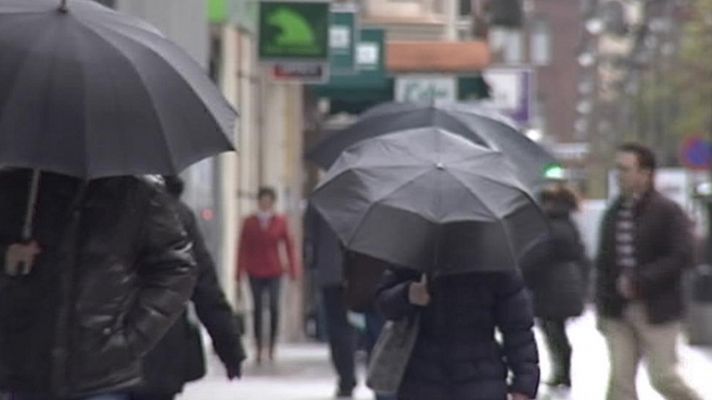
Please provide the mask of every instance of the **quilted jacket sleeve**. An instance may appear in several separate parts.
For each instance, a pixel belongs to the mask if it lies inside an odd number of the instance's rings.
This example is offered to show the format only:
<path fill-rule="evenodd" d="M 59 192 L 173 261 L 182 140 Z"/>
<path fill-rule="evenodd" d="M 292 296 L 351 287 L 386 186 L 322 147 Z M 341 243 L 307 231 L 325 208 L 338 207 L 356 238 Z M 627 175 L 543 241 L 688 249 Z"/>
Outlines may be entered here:
<path fill-rule="evenodd" d="M 142 233 L 140 239 L 141 250 L 137 261 L 140 287 L 133 305 L 127 316 L 126 334 L 129 347 L 137 355 L 142 355 L 149 351 L 171 326 L 184 309 L 192 294 L 196 279 L 196 266 L 192 254 L 192 246 L 180 221 L 174 205 L 167 194 L 153 188 L 150 193 L 143 220 Z"/>
<path fill-rule="evenodd" d="M 538 360 L 538 352 L 533 330 L 533 314 L 531 302 L 525 289 L 521 277 L 516 273 L 502 274 L 496 286 L 497 300 L 495 312 L 496 323 L 503 336 L 503 346 L 505 359 L 508 367 L 514 376 L 510 386 L 510 392 L 522 393 L 532 398 L 536 398 L 540 375 Z"/>

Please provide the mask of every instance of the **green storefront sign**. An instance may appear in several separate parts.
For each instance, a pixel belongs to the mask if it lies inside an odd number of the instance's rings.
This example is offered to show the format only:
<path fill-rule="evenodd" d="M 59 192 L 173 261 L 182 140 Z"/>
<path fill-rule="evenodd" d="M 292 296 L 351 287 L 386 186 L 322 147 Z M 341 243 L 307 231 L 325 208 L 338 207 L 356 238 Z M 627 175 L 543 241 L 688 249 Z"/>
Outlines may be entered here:
<path fill-rule="evenodd" d="M 329 51 L 329 34 L 330 14 L 329 3 L 324 1 L 261 1 L 259 15 L 259 58 L 263 61 L 328 61 Z"/>
<path fill-rule="evenodd" d="M 353 4 L 347 5 L 332 5 L 331 23 L 329 35 L 330 57 L 330 65 L 331 73 L 335 75 L 350 75 L 356 73 L 355 55 L 358 38 L 358 30 L 357 11 Z"/>
<path fill-rule="evenodd" d="M 224 23 L 228 20 L 230 9 L 230 5 L 228 0 L 208 0 L 208 18 L 211 23 Z"/>

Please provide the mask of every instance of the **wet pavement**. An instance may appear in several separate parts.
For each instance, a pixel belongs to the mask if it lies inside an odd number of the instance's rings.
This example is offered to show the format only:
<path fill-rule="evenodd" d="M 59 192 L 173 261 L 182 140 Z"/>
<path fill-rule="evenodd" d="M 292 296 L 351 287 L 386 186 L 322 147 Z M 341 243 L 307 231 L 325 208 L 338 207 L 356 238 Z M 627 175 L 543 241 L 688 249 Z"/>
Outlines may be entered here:
<path fill-rule="evenodd" d="M 187 386 L 180 400 L 326 400 L 334 398 L 335 386 L 335 377 L 328 358 L 328 351 L 325 345 L 317 343 L 301 343 L 297 344 L 282 344 L 279 348 L 276 361 L 258 366 L 251 360 L 246 364 L 244 378 L 240 381 L 228 382 L 217 359 L 211 355 L 208 374 L 203 380 L 195 382 Z M 539 399 L 565 399 L 588 400 L 603 399 L 606 388 L 607 374 L 609 368 L 604 340 L 595 329 L 593 314 L 589 312 L 568 325 L 574 351 L 573 362 L 573 389 L 569 392 L 548 390 L 542 386 Z M 712 348 L 690 347 L 681 340 L 680 357 L 680 368 L 687 381 L 706 399 L 712 400 Z M 645 370 L 641 368 L 638 376 L 640 400 L 664 400 L 650 386 Z M 373 399 L 371 393 L 361 383 L 354 394 L 356 400 Z M 545 348 L 540 345 L 543 376 L 547 376 L 548 362 Z"/>

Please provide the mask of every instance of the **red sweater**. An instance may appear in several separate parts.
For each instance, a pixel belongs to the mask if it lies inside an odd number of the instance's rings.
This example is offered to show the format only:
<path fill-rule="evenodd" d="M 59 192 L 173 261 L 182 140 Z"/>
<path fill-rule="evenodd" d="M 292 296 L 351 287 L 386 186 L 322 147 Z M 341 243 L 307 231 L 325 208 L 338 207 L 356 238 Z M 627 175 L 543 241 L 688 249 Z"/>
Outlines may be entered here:
<path fill-rule="evenodd" d="M 256 215 L 252 215 L 244 220 L 239 243 L 237 278 L 242 279 L 245 273 L 250 277 L 263 278 L 271 278 L 280 277 L 285 271 L 280 254 L 280 243 L 285 246 L 288 259 L 287 271 L 293 280 L 298 276 L 298 268 L 293 239 L 290 233 L 287 221 L 284 216 L 276 215 L 271 218 L 267 227 L 263 229 Z"/>

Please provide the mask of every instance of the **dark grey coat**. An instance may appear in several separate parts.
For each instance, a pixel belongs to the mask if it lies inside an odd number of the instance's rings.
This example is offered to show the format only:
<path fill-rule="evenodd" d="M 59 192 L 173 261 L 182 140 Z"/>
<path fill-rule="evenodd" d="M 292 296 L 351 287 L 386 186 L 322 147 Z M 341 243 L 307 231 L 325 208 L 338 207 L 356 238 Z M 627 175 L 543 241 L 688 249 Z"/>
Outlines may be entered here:
<path fill-rule="evenodd" d="M 336 234 L 329 226 L 322 216 L 310 204 L 307 208 L 304 219 L 304 248 L 305 264 L 314 274 L 315 280 L 320 287 L 340 287 L 344 285 L 344 259 L 340 243 Z"/>
<path fill-rule="evenodd" d="M 548 239 L 540 243 L 526 256 L 521 264 L 524 278 L 532 293 L 534 308 L 534 315 L 539 318 L 548 319 L 563 319 L 580 315 L 583 311 L 589 272 L 584 248 L 578 230 L 570 218 L 569 213 L 563 210 L 549 210 L 547 214 L 550 228 Z"/>
<path fill-rule="evenodd" d="M 414 306 L 408 302 L 408 285 L 419 279 L 418 273 L 402 270 L 392 270 L 387 275 L 379 291 L 378 304 L 386 318 L 395 320 L 421 312 L 420 333 L 398 394 L 400 400 L 506 400 L 508 392 L 519 392 L 535 399 L 539 382 L 538 352 L 534 337 L 531 304 L 521 278 L 517 273 L 475 273 L 437 278 L 430 284 L 431 304 L 424 308 Z M 502 332 L 502 344 L 495 339 L 495 330 Z M 512 379 L 507 379 L 511 371 Z"/>

